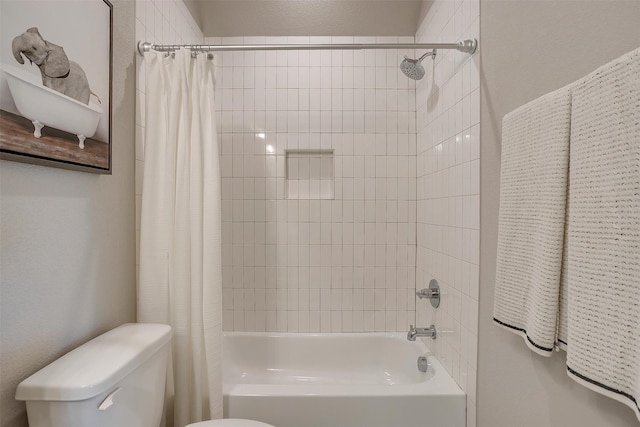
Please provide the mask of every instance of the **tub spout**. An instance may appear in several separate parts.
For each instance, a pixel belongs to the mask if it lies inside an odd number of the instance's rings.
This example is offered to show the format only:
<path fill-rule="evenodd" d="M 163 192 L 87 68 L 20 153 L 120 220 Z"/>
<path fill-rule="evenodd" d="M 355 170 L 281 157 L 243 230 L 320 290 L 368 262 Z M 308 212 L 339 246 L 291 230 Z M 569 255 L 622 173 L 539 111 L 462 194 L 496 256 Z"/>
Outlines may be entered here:
<path fill-rule="evenodd" d="M 407 334 L 407 339 L 410 341 L 415 341 L 417 337 L 431 337 L 432 339 L 436 339 L 436 329 L 434 325 L 432 325 L 428 328 L 417 328 L 413 326 L 415 325 L 410 325 L 410 329 Z"/>

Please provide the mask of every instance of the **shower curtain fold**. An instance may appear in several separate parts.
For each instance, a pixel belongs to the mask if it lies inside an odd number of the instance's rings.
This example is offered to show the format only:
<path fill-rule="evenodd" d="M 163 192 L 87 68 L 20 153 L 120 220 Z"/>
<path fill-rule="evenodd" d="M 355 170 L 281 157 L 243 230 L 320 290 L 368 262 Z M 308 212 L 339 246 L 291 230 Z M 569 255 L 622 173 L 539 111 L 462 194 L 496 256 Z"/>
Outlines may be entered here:
<path fill-rule="evenodd" d="M 157 52 L 145 52 L 146 90 L 145 152 L 140 234 L 140 265 L 138 299 L 138 322 L 168 323 L 173 329 L 172 354 L 167 383 L 166 426 L 181 426 L 194 422 L 222 417 L 221 335 L 222 331 L 221 300 L 221 244 L 220 179 L 214 108 L 214 62 L 201 55 L 194 59 L 189 51 L 176 51 L 174 59 Z"/>

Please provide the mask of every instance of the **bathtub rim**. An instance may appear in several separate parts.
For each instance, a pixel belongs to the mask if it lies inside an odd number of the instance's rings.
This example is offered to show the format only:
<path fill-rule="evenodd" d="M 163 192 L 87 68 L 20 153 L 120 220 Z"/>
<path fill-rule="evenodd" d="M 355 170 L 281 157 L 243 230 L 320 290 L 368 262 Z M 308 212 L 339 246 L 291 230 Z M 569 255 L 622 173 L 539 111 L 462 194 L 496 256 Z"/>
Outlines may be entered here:
<path fill-rule="evenodd" d="M 356 337 L 360 336 L 365 337 L 381 337 L 406 339 L 406 332 L 268 332 L 270 331 L 262 332 L 227 331 L 222 331 L 222 336 L 259 336 L 282 337 L 303 337 L 301 336 L 335 338 Z M 414 342 L 409 342 L 413 344 L 417 343 L 423 346 L 428 351 L 428 347 L 421 341 L 417 340 Z"/>

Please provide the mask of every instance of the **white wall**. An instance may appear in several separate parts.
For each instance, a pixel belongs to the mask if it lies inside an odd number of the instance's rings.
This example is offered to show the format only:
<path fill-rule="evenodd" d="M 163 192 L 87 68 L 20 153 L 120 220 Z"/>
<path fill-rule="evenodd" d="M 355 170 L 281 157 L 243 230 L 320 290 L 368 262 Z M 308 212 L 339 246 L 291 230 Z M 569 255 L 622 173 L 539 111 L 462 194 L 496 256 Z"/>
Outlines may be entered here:
<path fill-rule="evenodd" d="M 114 15 L 113 104 L 113 175 L 104 176 L 4 161 L 0 161 L 0 394 L 0 424 L 4 427 L 27 427 L 24 403 L 14 400 L 15 388 L 19 382 L 66 352 L 99 334 L 123 323 L 135 320 L 134 161 L 134 95 L 135 73 L 132 50 L 134 39 L 133 4 L 127 1 L 112 0 Z"/>
<path fill-rule="evenodd" d="M 225 330 L 309 332 L 405 331 L 414 318 L 415 258 L 415 101 L 414 82 L 403 75 L 398 66 L 404 51 L 302 51 L 222 53 L 219 57 L 217 100 L 221 153 L 223 229 L 223 310 Z M 335 200 L 295 200 L 285 198 L 284 149 L 321 149 L 335 149 Z M 413 42 L 413 38 L 383 37 L 246 37 L 238 38 L 206 39 L 208 43 L 234 44 L 291 43 L 379 43 Z"/>
<path fill-rule="evenodd" d="M 600 66 L 640 45 L 640 1 L 509 1 L 481 0 L 481 7 L 481 142 L 481 195 L 480 308 L 478 376 L 478 427 L 603 427 L 639 426 L 630 408 L 582 387 L 566 376 L 564 351 L 549 358 L 541 357 L 528 350 L 522 338 L 497 327 L 492 323 L 499 185 L 501 120 L 505 114 L 523 104 L 578 79 Z"/>
<path fill-rule="evenodd" d="M 421 0 L 377 0 L 373 1 L 351 0 L 328 1 L 324 0 L 240 0 L 208 1 L 186 0 L 186 4 L 196 17 L 206 37 L 236 36 L 240 37 L 255 36 L 359 36 L 376 34 L 382 36 L 413 36 L 417 27 Z"/>
<path fill-rule="evenodd" d="M 478 53 L 473 56 L 455 51 L 439 50 L 434 63 L 428 56 L 423 62 L 427 73 L 417 86 L 417 256 L 416 289 L 426 288 L 431 279 L 437 279 L 442 291 L 441 306 L 435 310 L 426 299 L 416 301 L 416 323 L 423 328 L 433 323 L 439 332 L 436 340 L 424 339 L 445 368 L 467 394 L 467 426 L 475 426 L 477 352 L 479 233 L 479 205 L 480 191 L 479 180 L 480 146 L 479 113 L 480 109 L 479 88 Z M 434 1 L 416 33 L 416 42 L 450 42 L 479 36 L 479 0 L 449 1 Z"/>

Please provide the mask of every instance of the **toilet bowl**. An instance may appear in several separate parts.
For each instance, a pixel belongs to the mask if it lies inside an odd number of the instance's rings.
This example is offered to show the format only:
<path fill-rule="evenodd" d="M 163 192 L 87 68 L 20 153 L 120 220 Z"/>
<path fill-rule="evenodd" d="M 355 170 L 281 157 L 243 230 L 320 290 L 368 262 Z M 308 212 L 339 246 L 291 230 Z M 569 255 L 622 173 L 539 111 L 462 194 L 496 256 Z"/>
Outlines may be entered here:
<path fill-rule="evenodd" d="M 252 420 L 236 419 L 223 419 L 217 420 L 206 421 L 190 424 L 185 427 L 274 427 L 270 425 L 262 422 Z"/>
<path fill-rule="evenodd" d="M 78 347 L 50 364 L 23 381 L 18 385 L 15 398 L 26 402 L 29 427 L 158 427 L 162 417 L 168 354 L 171 337 L 171 327 L 159 324 L 124 324 Z M 274 427 L 257 421 L 232 419 L 223 419 L 190 424 L 199 427 Z"/>

